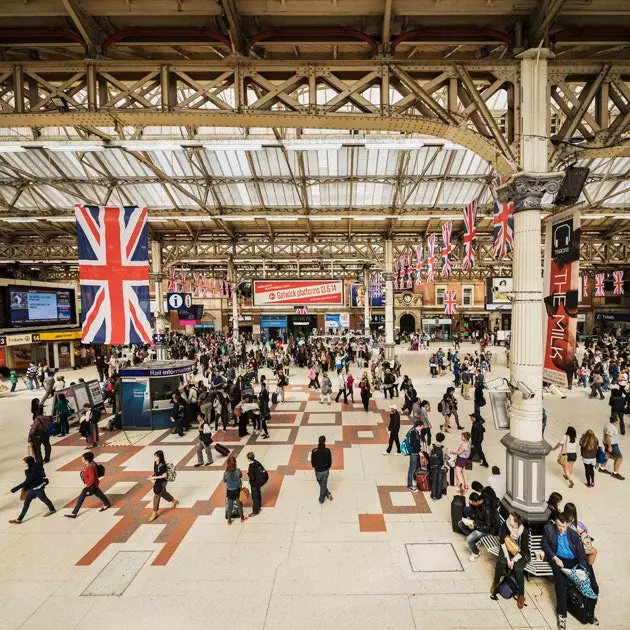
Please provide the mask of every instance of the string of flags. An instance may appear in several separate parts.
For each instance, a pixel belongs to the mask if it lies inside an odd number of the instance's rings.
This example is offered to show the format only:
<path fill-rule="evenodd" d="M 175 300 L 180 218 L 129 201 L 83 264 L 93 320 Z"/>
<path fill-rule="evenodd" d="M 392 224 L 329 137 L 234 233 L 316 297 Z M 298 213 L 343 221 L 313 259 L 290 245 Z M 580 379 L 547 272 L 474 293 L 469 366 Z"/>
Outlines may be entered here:
<path fill-rule="evenodd" d="M 612 271 L 613 295 L 625 295 L 625 278 L 623 270 Z M 594 286 L 595 290 L 594 295 L 596 297 L 605 297 L 605 283 L 606 273 L 598 273 L 594 275 Z M 582 298 L 584 299 L 588 297 L 590 293 L 590 283 L 589 276 L 585 275 L 582 278 Z"/>
<path fill-rule="evenodd" d="M 220 297 L 231 298 L 233 290 L 231 284 L 222 278 L 209 277 L 204 273 L 197 273 L 186 270 L 180 270 L 170 267 L 168 272 L 167 287 L 167 292 L 178 292 L 191 293 L 194 297 L 203 298 L 218 298 Z"/>

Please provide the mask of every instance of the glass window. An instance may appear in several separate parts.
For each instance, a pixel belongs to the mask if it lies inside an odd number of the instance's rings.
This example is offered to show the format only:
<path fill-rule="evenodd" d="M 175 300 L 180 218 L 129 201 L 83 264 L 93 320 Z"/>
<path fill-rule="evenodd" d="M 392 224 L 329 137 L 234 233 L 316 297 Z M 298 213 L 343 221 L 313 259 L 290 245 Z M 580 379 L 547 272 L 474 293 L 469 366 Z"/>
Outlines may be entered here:
<path fill-rule="evenodd" d="M 473 287 L 471 286 L 464 286 L 463 289 L 463 306 L 473 306 Z"/>
<path fill-rule="evenodd" d="M 446 286 L 436 286 L 436 305 L 439 306 L 444 306 L 444 295 L 446 290 Z"/>

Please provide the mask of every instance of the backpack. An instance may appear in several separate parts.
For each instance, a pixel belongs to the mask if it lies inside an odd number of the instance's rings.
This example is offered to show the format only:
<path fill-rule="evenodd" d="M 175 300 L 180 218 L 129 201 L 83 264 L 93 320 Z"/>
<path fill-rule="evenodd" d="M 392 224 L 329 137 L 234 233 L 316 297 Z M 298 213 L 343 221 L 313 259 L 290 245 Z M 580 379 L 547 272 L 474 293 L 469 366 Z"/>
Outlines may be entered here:
<path fill-rule="evenodd" d="M 512 573 L 509 573 L 499 585 L 497 590 L 502 597 L 506 599 L 512 599 L 518 592 L 518 585 Z"/>
<path fill-rule="evenodd" d="M 466 384 L 470 384 L 471 380 L 471 376 L 469 372 L 468 371 L 464 371 L 461 376 L 462 382 Z"/>
<path fill-rule="evenodd" d="M 167 463 L 166 466 L 167 469 L 166 474 L 166 481 L 169 482 L 173 482 L 176 478 L 177 474 L 174 463 Z"/>
<path fill-rule="evenodd" d="M 256 478 L 258 486 L 262 487 L 267 483 L 269 479 L 269 475 L 266 469 L 259 462 L 259 466 L 256 474 Z"/>
<path fill-rule="evenodd" d="M 98 478 L 102 478 L 105 474 L 105 468 L 103 464 L 97 463 L 96 466 L 96 471 Z"/>
<path fill-rule="evenodd" d="M 441 400 L 438 404 L 437 410 L 441 413 L 443 410 L 443 403 Z"/>
<path fill-rule="evenodd" d="M 401 454 L 408 456 L 411 454 L 412 450 L 410 439 L 410 432 L 415 429 L 411 429 L 406 435 L 401 444 L 400 449 Z"/>
<path fill-rule="evenodd" d="M 443 448 L 436 445 L 434 445 L 430 454 L 429 465 L 430 469 L 441 469 L 444 464 L 444 459 Z"/>

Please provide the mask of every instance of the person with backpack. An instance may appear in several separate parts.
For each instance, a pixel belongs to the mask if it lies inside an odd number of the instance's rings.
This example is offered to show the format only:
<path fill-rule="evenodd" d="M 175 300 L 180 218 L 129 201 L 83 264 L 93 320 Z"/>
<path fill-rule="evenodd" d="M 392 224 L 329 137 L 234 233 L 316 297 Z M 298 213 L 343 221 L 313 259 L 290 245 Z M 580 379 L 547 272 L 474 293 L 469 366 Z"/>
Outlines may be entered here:
<path fill-rule="evenodd" d="M 412 427 L 407 433 L 401 445 L 401 453 L 409 456 L 409 464 L 407 478 L 407 487 L 412 492 L 418 492 L 417 488 L 413 486 L 413 481 L 415 472 L 418 467 L 421 447 L 420 429 L 422 425 L 418 424 Z"/>
<path fill-rule="evenodd" d="M 40 464 L 49 462 L 51 457 L 51 447 L 49 430 L 53 420 L 48 416 L 44 415 L 43 407 L 39 406 L 28 433 L 28 442 L 32 447 L 35 460 Z M 44 456 L 42 459 L 41 447 L 44 446 Z"/>
<path fill-rule="evenodd" d="M 99 511 L 101 512 L 105 511 L 111 507 L 111 503 L 105 494 L 99 489 L 99 476 L 104 476 L 104 466 L 98 465 L 94 461 L 94 454 L 90 451 L 86 451 L 82 456 L 84 467 L 80 474 L 84 486 L 71 513 L 63 516 L 74 519 L 76 518 L 86 497 L 93 495 L 100 499 L 103 504 Z"/>
<path fill-rule="evenodd" d="M 172 398 L 173 405 L 170 418 L 172 423 L 175 425 L 174 430 L 178 437 L 183 437 L 184 434 L 186 409 L 185 405 L 179 392 L 175 392 Z"/>
<path fill-rule="evenodd" d="M 461 377 L 461 391 L 462 397 L 466 400 L 470 400 L 470 387 L 472 380 L 472 374 L 468 369 L 466 365 L 462 368 Z"/>
<path fill-rule="evenodd" d="M 443 418 L 443 424 L 440 425 L 440 430 L 446 433 L 450 433 L 450 420 L 452 412 L 452 403 L 446 392 L 438 404 L 438 412 L 442 414 Z"/>
<path fill-rule="evenodd" d="M 387 449 L 382 453 L 385 455 L 389 455 L 393 445 L 395 442 L 397 449 L 397 453 L 400 454 L 401 450 L 399 437 L 400 425 L 400 415 L 396 405 L 390 405 L 390 419 L 388 427 L 390 434 L 388 445 Z"/>
<path fill-rule="evenodd" d="M 443 445 L 446 436 L 440 431 L 435 437 L 436 442 L 433 446 L 429 456 L 429 465 L 431 489 L 431 499 L 435 501 L 441 499 L 444 493 L 445 485 L 445 466 L 448 460 L 448 448 Z"/>
<path fill-rule="evenodd" d="M 480 456 L 482 466 L 488 468 L 489 466 L 482 448 L 482 444 L 484 437 L 485 429 L 484 424 L 484 420 L 473 413 L 470 416 L 472 422 L 471 433 L 471 447 L 470 460 L 477 454 Z"/>
<path fill-rule="evenodd" d="M 246 455 L 249 461 L 248 474 L 251 490 L 251 495 L 253 503 L 253 509 L 250 517 L 260 513 L 262 500 L 261 489 L 267 482 L 269 478 L 269 474 L 261 463 L 255 459 L 254 452 L 250 452 Z"/>
<path fill-rule="evenodd" d="M 206 466 L 209 466 L 213 464 L 212 450 L 211 446 L 213 442 L 212 435 L 212 429 L 205 415 L 199 411 L 197 415 L 197 420 L 199 424 L 199 432 L 198 441 L 196 449 L 197 458 L 197 462 L 193 467 L 200 467 L 204 465 L 203 458 L 203 452 L 206 451 L 207 461 Z"/>
<path fill-rule="evenodd" d="M 11 387 L 10 391 L 11 393 L 15 392 L 18 380 L 17 377 L 15 370 L 11 370 L 9 375 L 9 379 L 11 383 Z"/>
<path fill-rule="evenodd" d="M 46 495 L 45 488 L 48 482 L 42 463 L 37 462 L 33 456 L 28 456 L 23 459 L 25 477 L 24 481 L 10 490 L 10 493 L 14 493 L 20 490 L 24 501 L 22 509 L 18 517 L 9 521 L 10 524 L 21 524 L 28 511 L 30 505 L 34 498 L 38 498 L 48 507 L 48 511 L 43 517 L 48 517 L 56 513 L 56 509 L 50 500 Z"/>
<path fill-rule="evenodd" d="M 525 592 L 524 569 L 530 559 L 530 539 L 529 530 L 523 521 L 521 515 L 516 512 L 511 512 L 506 520 L 501 526 L 499 534 L 499 543 L 500 549 L 495 568 L 494 576 L 490 591 L 492 600 L 498 600 L 497 594 L 503 577 L 507 578 L 504 588 L 510 588 L 509 577 L 512 573 L 516 584 L 517 606 L 521 610 L 525 604 Z"/>
<path fill-rule="evenodd" d="M 236 458 L 232 454 L 227 458 L 226 469 L 223 475 L 223 482 L 226 483 L 226 514 L 227 524 L 231 526 L 235 507 L 241 522 L 245 522 L 242 503 L 240 499 L 240 492 L 242 488 L 242 472 L 237 466 Z"/>
<path fill-rule="evenodd" d="M 153 476 L 149 477 L 149 480 L 154 482 L 153 489 L 154 494 L 153 499 L 153 512 L 148 522 L 151 522 L 158 518 L 158 513 L 161 497 L 172 503 L 173 509 L 178 505 L 179 501 L 172 497 L 166 489 L 168 481 L 174 480 L 174 467 L 166 463 L 164 454 L 162 450 L 157 450 L 154 454 Z"/>
<path fill-rule="evenodd" d="M 64 393 L 60 393 L 53 407 L 53 415 L 59 417 L 58 425 L 60 434 L 62 437 L 68 434 L 70 430 L 69 423 L 69 418 L 72 412 L 66 397 Z"/>

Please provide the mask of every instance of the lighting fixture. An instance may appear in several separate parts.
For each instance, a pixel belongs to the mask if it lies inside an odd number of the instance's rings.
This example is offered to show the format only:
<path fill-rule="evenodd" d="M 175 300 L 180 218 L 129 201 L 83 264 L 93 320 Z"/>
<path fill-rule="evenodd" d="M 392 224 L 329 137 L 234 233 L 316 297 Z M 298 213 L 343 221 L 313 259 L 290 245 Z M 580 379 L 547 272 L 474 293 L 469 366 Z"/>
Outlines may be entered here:
<path fill-rule="evenodd" d="M 44 220 L 54 223 L 74 223 L 76 220 L 74 216 L 54 216 L 52 217 L 45 217 Z"/>
<path fill-rule="evenodd" d="M 271 217 L 266 217 L 267 221 L 274 222 L 293 221 L 297 221 L 301 219 L 301 218 L 305 218 L 307 217 L 295 216 L 269 216 Z"/>
<path fill-rule="evenodd" d="M 324 221 L 333 222 L 341 220 L 344 217 L 336 216 L 316 216 L 310 215 L 307 217 L 309 220 L 316 221 Z"/>
<path fill-rule="evenodd" d="M 201 141 L 201 146 L 208 151 L 259 151 L 263 148 L 261 142 L 232 140 L 228 142 L 224 141 Z"/>
<path fill-rule="evenodd" d="M 147 222 L 167 222 L 169 219 L 166 217 L 155 217 L 149 216 L 147 220 L 149 221 Z"/>
<path fill-rule="evenodd" d="M 582 218 L 586 220 L 590 220 L 603 219 L 607 217 L 605 215 L 591 214 L 586 214 L 582 215 Z"/>
<path fill-rule="evenodd" d="M 615 220 L 630 220 L 630 214 L 626 215 L 618 215 L 612 216 L 612 219 Z"/>
<path fill-rule="evenodd" d="M 340 218 L 346 218 L 354 220 L 367 221 L 384 221 L 388 219 L 388 216 L 376 215 L 348 215 Z"/>
<path fill-rule="evenodd" d="M 125 140 L 111 143 L 106 146 L 113 148 L 121 148 L 134 151 L 177 151 L 182 150 L 182 142 L 165 140 Z"/>
<path fill-rule="evenodd" d="M 205 221 L 211 218 L 210 216 L 206 215 L 184 215 L 182 216 L 175 217 L 175 220 L 183 222 L 198 222 Z"/>
<path fill-rule="evenodd" d="M 289 151 L 310 151 L 314 150 L 339 151 L 342 147 L 342 141 L 337 141 L 333 142 L 324 140 L 320 141 L 316 141 L 310 140 L 306 141 L 298 140 L 288 140 L 283 143 L 284 148 Z"/>
<path fill-rule="evenodd" d="M 49 141 L 45 142 L 31 143 L 23 145 L 26 148 L 41 148 L 56 152 L 94 152 L 103 151 L 104 147 L 103 143 L 99 142 L 82 141 L 70 142 L 65 141 L 61 142 L 55 141 Z"/>
<path fill-rule="evenodd" d="M 38 218 L 15 217 L 2 217 L 2 221 L 9 223 L 35 223 L 40 222 Z"/>
<path fill-rule="evenodd" d="M 424 215 L 423 216 L 405 215 L 399 215 L 401 216 L 396 216 L 395 218 L 402 221 L 427 221 L 434 217 L 432 217 Z"/>
<path fill-rule="evenodd" d="M 214 217 L 218 220 L 227 221 L 229 222 L 234 221 L 251 221 L 259 219 L 265 219 L 265 217 L 260 215 L 232 215 L 228 216 L 220 216 Z"/>
<path fill-rule="evenodd" d="M 429 217 L 432 218 L 437 218 L 441 220 L 463 220 L 463 216 L 461 215 L 442 215 L 444 216 L 434 217 Z"/>
<path fill-rule="evenodd" d="M 465 150 L 465 148 L 459 145 L 452 143 L 448 141 L 438 141 L 430 143 L 426 143 L 423 145 L 427 148 L 440 148 L 444 151 L 450 151 Z"/>
<path fill-rule="evenodd" d="M 425 145 L 425 141 L 420 139 L 402 139 L 392 140 L 392 139 L 380 141 L 382 142 L 372 140 L 364 144 L 364 147 L 368 150 L 417 150 L 423 148 Z"/>
<path fill-rule="evenodd" d="M 0 153 L 21 153 L 27 151 L 22 145 L 17 143 L 12 142 L 10 143 L 6 143 L 0 144 Z"/>

